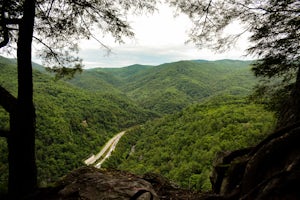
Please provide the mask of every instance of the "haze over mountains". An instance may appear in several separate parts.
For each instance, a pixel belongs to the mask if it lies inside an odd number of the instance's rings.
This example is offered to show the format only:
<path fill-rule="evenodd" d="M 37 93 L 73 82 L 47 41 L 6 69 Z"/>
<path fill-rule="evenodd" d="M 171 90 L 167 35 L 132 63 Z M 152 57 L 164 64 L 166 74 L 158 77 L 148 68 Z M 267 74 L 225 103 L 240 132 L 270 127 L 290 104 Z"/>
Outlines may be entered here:
<path fill-rule="evenodd" d="M 116 92 L 125 94 L 139 105 L 146 109 L 150 109 L 159 113 L 172 113 L 179 110 L 192 103 L 198 102 L 209 97 L 223 94 L 240 95 L 248 95 L 256 81 L 250 70 L 251 61 L 222 60 L 216 61 L 194 60 L 196 61 L 180 61 L 156 66 L 134 65 L 122 68 L 98 68 L 86 70 L 81 74 L 76 76 L 69 82 L 77 86 L 91 91 L 110 92 Z"/>
<path fill-rule="evenodd" d="M 156 127 L 156 129 L 143 132 L 128 134 L 131 138 L 123 140 L 132 142 L 123 148 L 127 149 L 121 157 L 112 159 L 110 165 L 116 167 L 116 162 L 127 169 L 137 165 L 135 157 L 129 158 L 132 165 L 124 164 L 127 151 L 141 139 L 146 141 L 156 134 L 158 138 L 165 134 L 171 134 L 177 126 L 169 121 L 180 121 L 176 124 L 186 124 L 187 130 L 202 129 L 198 122 L 200 116 L 203 120 L 202 125 L 208 120 L 196 107 L 200 104 L 210 103 L 212 109 L 219 109 L 218 103 L 224 104 L 225 109 L 231 110 L 237 107 L 226 107 L 227 103 L 234 104 L 242 100 L 243 109 L 239 111 L 247 114 L 235 115 L 236 119 L 243 116 L 242 122 L 233 125 L 239 128 L 246 125 L 258 127 L 254 134 L 264 130 L 272 124 L 271 114 L 256 106 L 245 107 L 248 103 L 243 98 L 251 93 L 252 87 L 258 82 L 250 70 L 251 61 L 224 60 L 217 61 L 191 60 L 164 64 L 157 66 L 134 65 L 121 68 L 97 68 L 85 70 L 70 80 L 57 80 L 40 65 L 34 65 L 34 100 L 37 113 L 37 137 L 36 144 L 39 175 L 39 183 L 43 185 L 56 180 L 71 170 L 82 165 L 84 160 L 92 152 L 96 153 L 113 135 L 130 127 L 147 123 L 146 127 Z M 0 57 L 0 77 L 1 85 L 15 95 L 17 90 L 16 61 Z M 5 188 L 7 177 L 7 151 L 5 139 L 0 139 L 0 183 L 0 189 Z M 177 141 L 182 141 L 177 137 L 181 137 L 184 133 L 189 140 L 193 140 L 199 144 L 204 141 L 202 136 L 213 132 L 220 137 L 212 124 L 212 132 L 205 132 L 201 135 L 193 133 L 187 136 L 191 132 L 180 128 L 178 133 L 170 137 Z M 9 128 L 8 114 L 0 107 L 0 127 Z M 186 186 L 186 181 L 191 176 L 200 177 L 193 172 L 185 174 L 182 180 L 177 180 L 181 185 Z M 256 118 L 267 123 L 256 126 L 257 121 L 252 120 L 251 116 L 265 116 L 265 118 Z M 196 188 L 207 187 L 206 174 Z M 163 124 L 167 123 L 170 128 L 162 129 L 157 120 Z M 194 151 L 199 146 L 186 143 L 191 147 L 190 151 Z M 247 130 L 244 131 L 245 138 L 249 137 Z M 164 161 L 158 160 L 154 161 L 164 165 Z M 177 175 L 168 177 L 173 178 L 182 172 L 181 167 Z M 154 147 L 149 145 L 144 148 L 148 150 Z M 215 152 L 209 152 L 211 160 Z M 153 141 L 152 145 L 163 145 Z M 207 171 L 209 167 L 205 166 L 202 171 Z M 180 116 L 186 116 L 187 122 Z M 181 160 L 188 165 L 189 161 Z M 165 146 L 175 144 L 171 142 Z M 231 143 L 223 145 L 229 147 Z M 220 140 L 214 137 L 214 141 Z M 234 132 L 235 128 L 229 129 Z M 168 114 L 167 119 L 163 117 Z M 263 135 L 258 135 L 259 139 Z"/>

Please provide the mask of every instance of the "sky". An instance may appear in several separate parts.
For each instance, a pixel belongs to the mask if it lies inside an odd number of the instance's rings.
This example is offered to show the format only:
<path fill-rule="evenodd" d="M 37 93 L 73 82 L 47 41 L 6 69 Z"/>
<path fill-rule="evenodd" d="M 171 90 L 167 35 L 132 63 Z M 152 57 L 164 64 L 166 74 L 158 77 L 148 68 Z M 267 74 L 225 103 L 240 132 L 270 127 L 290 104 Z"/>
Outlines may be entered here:
<path fill-rule="evenodd" d="M 253 58 L 245 57 L 245 50 L 249 44 L 245 39 L 241 39 L 234 49 L 221 54 L 205 49 L 200 50 L 192 44 L 186 44 L 188 37 L 188 32 L 192 25 L 188 17 L 183 14 L 175 17 L 172 9 L 161 4 L 158 11 L 153 14 L 147 14 L 140 16 L 129 16 L 128 20 L 136 37 L 132 39 L 126 39 L 124 44 L 115 43 L 111 37 L 102 37 L 98 39 L 106 45 L 111 48 L 112 52 L 108 55 L 107 53 L 95 40 L 81 41 L 79 55 L 83 60 L 84 68 L 92 68 L 96 67 L 107 68 L 124 67 L 134 64 L 155 65 L 182 60 L 204 59 L 206 60 L 235 59 L 244 60 Z M 234 27 L 230 30 L 234 31 L 238 27 Z"/>
<path fill-rule="evenodd" d="M 107 55 L 107 51 L 103 49 L 99 43 L 93 39 L 89 40 L 81 40 L 79 46 L 80 50 L 78 56 L 83 59 L 84 69 L 100 67 L 101 68 L 111 68 L 124 67 L 135 64 L 150 65 L 157 65 L 184 60 L 193 60 L 197 59 L 206 60 L 234 59 L 241 60 L 245 60 L 256 59 L 252 57 L 246 57 L 246 50 L 250 43 L 247 40 L 247 35 L 238 41 L 235 47 L 221 54 L 205 48 L 200 50 L 190 43 L 186 44 L 188 37 L 188 31 L 192 28 L 192 23 L 186 15 L 180 14 L 175 17 L 174 14 L 174 10 L 166 5 L 161 4 L 158 8 L 158 10 L 152 14 L 147 14 L 135 16 L 128 16 L 127 20 L 131 26 L 132 30 L 135 34 L 135 38 L 125 38 L 125 43 L 121 44 L 115 42 L 111 36 L 98 36 L 97 38 L 103 43 L 111 49 L 111 53 Z M 231 32 L 239 32 L 240 28 L 238 24 L 235 24 L 226 31 Z M 37 63 L 42 64 L 41 60 L 35 56 L 35 52 L 33 52 L 33 61 Z M 1 52 L 4 56 L 10 57 L 12 56 Z"/>

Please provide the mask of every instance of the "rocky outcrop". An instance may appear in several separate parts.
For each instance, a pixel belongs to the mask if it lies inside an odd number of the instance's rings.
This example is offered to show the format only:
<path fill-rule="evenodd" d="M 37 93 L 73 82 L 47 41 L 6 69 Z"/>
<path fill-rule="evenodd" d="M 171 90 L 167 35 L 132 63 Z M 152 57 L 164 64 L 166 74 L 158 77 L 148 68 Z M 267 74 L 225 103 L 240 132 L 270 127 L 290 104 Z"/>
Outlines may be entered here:
<path fill-rule="evenodd" d="M 214 197 L 214 199 L 241 199 L 246 200 L 261 199 L 265 200 L 272 199 L 300 199 L 300 125 L 299 123 L 275 132 L 256 146 L 257 147 L 226 153 L 217 159 L 212 177 L 213 191 L 216 195 L 211 196 L 210 198 Z"/>
<path fill-rule="evenodd" d="M 72 172 L 65 177 L 59 182 L 58 182 L 56 187 L 52 188 L 42 189 L 35 194 L 28 198 L 32 200 L 41 200 L 39 199 L 48 200 L 73 200 L 77 199 L 92 200 L 106 200 L 110 199 L 127 200 L 131 199 L 133 200 L 137 199 L 142 200 L 157 200 L 158 197 L 151 184 L 143 179 L 135 175 L 129 173 L 113 170 L 103 170 L 97 169 L 93 167 L 82 167 Z"/>
<path fill-rule="evenodd" d="M 93 167 L 82 167 L 72 172 L 57 183 L 57 187 L 40 189 L 34 194 L 26 199 L 31 200 L 77 200 L 81 199 L 88 200 L 131 200 L 155 200 L 159 199 L 164 200 L 177 200 L 175 199 L 194 200 L 201 199 L 202 196 L 200 192 L 191 191 L 182 189 L 175 185 L 165 178 L 160 175 L 152 173 L 148 173 L 142 176 L 135 175 L 127 172 L 109 169 L 97 169 Z"/>

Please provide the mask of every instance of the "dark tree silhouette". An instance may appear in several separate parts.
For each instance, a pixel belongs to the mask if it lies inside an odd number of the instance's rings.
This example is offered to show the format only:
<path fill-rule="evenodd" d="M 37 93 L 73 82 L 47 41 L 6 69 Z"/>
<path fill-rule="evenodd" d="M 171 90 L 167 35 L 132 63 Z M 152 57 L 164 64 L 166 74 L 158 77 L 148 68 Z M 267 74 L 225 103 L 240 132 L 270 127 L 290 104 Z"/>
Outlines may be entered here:
<path fill-rule="evenodd" d="M 32 57 L 32 43 L 33 39 L 45 47 L 39 50 L 39 56 L 61 76 L 71 68 L 79 71 L 82 66 L 80 59 L 73 54 L 77 52 L 77 43 L 80 39 L 93 37 L 97 39 L 93 33 L 93 26 L 98 25 L 97 31 L 110 34 L 118 41 L 123 42 L 123 36 L 133 37 L 133 33 L 130 29 L 129 24 L 123 20 L 128 12 L 133 12 L 154 11 L 155 0 L 114 0 L 110 1 L 88 0 L 67 0 L 63 1 L 59 0 L 1 0 L 0 9 L 0 47 L 12 51 L 16 49 L 17 53 L 18 85 L 18 96 L 14 98 L 4 87 L 0 86 L 0 104 L 10 115 L 10 130 L 1 130 L 0 135 L 7 138 L 9 154 L 9 194 L 11 199 L 18 199 L 34 191 L 37 186 L 37 172 L 35 160 L 35 112 L 33 100 Z M 98 40 L 100 45 L 108 50 L 110 49 Z"/>
<path fill-rule="evenodd" d="M 248 50 L 250 54 L 258 56 L 258 62 L 254 65 L 253 70 L 256 76 L 269 80 L 258 88 L 261 94 L 267 94 L 266 90 L 272 88 L 273 92 L 267 92 L 273 95 L 270 99 L 274 99 L 279 103 L 285 102 L 285 106 L 280 105 L 280 123 L 284 125 L 300 120 L 300 64 L 299 60 L 300 50 L 300 4 L 299 0 L 268 0 L 264 1 L 254 0 L 206 0 L 202 1 L 194 0 L 168 0 L 169 3 L 177 8 L 179 12 L 185 13 L 190 17 L 194 24 L 194 28 L 190 31 L 190 42 L 194 43 L 201 48 L 208 46 L 218 51 L 230 48 L 240 36 L 246 32 L 250 34 L 249 39 L 252 45 Z M 242 27 L 241 31 L 231 34 L 224 34 L 225 28 L 233 22 L 238 22 Z M 272 98 L 279 95 L 286 94 L 289 98 L 285 99 Z M 288 92 L 283 92 L 288 89 L 292 89 Z M 273 84 L 277 84 L 278 88 Z M 271 84 L 267 85 L 265 83 Z"/>

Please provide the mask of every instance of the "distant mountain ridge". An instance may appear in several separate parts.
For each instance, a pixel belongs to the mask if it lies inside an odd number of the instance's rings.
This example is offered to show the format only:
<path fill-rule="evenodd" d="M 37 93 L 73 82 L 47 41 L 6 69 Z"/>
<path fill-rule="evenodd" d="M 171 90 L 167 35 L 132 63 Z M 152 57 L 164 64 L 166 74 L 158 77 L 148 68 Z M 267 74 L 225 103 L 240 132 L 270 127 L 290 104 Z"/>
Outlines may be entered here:
<path fill-rule="evenodd" d="M 181 61 L 154 66 L 144 65 L 133 65 L 121 68 L 97 68 L 85 70 L 82 74 L 76 75 L 74 79 L 70 80 L 71 83 L 79 87 L 93 91 L 109 91 L 113 90 L 124 94 L 144 108 L 149 109 L 164 114 L 178 111 L 192 103 L 198 102 L 217 94 L 225 93 L 235 95 L 245 95 L 249 94 L 253 86 L 258 82 L 250 70 L 250 66 L 253 61 L 225 60 L 212 61 L 200 60 L 191 60 L 189 61 Z"/>
<path fill-rule="evenodd" d="M 199 60 L 186 60 L 162 64 L 157 66 L 136 64 L 119 68 L 98 68 L 86 69 L 80 74 L 76 74 L 75 77 L 68 82 L 80 88 L 93 92 L 108 93 L 112 93 L 125 96 L 132 100 L 145 109 L 149 109 L 160 114 L 168 114 L 176 112 L 193 103 L 200 102 L 213 96 L 222 94 L 239 95 L 244 96 L 249 94 L 254 86 L 258 82 L 252 73 L 250 65 L 255 61 L 230 60 L 226 59 L 213 61 L 197 59 Z M 33 63 L 33 68 L 43 73 L 48 73 L 43 66 Z M 16 64 L 15 59 L 5 59 L 11 64 Z"/>

